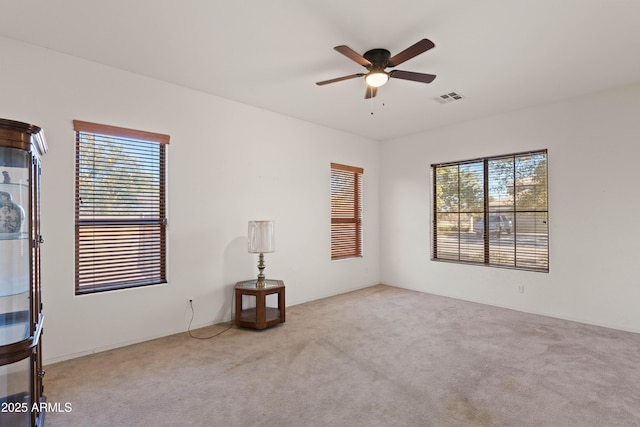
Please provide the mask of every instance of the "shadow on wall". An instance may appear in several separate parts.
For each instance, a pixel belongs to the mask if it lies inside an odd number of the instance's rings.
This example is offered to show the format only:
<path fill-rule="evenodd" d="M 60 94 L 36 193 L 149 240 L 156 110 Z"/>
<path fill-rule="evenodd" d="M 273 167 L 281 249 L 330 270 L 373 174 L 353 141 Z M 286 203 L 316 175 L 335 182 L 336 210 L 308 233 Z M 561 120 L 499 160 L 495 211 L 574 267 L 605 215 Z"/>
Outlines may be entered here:
<path fill-rule="evenodd" d="M 247 240 L 247 236 L 238 236 L 231 241 L 226 247 L 224 253 L 223 267 L 224 293 L 229 296 L 225 298 L 225 304 L 221 307 L 219 315 L 224 316 L 224 313 L 233 313 L 233 288 L 237 282 L 254 278 L 257 274 L 257 256 L 248 252 Z"/>

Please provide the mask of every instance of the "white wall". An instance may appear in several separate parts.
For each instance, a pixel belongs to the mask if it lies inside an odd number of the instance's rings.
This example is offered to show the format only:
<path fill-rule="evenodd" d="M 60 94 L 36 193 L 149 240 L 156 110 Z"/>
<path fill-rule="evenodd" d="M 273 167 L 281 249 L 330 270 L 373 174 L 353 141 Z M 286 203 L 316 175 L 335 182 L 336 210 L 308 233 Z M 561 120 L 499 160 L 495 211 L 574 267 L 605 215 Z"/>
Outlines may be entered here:
<path fill-rule="evenodd" d="M 640 150 L 640 83 L 559 103 L 520 111 L 439 129 L 413 136 L 384 142 L 381 148 L 381 282 L 431 293 L 626 330 L 640 332 L 640 279 L 638 274 L 640 193 L 638 185 Z M 548 148 L 550 251 L 550 270 L 549 274 L 430 261 L 430 164 L 504 154 L 543 148 Z M 518 285 L 526 286 L 523 294 L 518 293 Z"/>
<path fill-rule="evenodd" d="M 45 320 L 44 358 L 47 363 L 186 330 L 190 317 L 186 300 L 193 297 L 196 313 L 193 328 L 230 319 L 233 284 L 257 275 L 257 255 L 247 253 L 246 238 L 248 219 L 272 219 L 276 221 L 276 253 L 266 255 L 266 276 L 285 280 L 287 306 L 379 283 L 378 248 L 378 183 L 379 143 L 255 108 L 17 42 L 0 38 L 0 117 L 32 123 L 43 127 L 50 151 L 43 157 L 42 198 L 42 230 L 46 240 L 42 250 L 42 284 Z M 168 284 L 82 296 L 74 296 L 74 119 L 170 134 L 168 181 L 169 197 Z M 364 258 L 330 262 L 329 178 L 331 161 L 364 167 Z"/>

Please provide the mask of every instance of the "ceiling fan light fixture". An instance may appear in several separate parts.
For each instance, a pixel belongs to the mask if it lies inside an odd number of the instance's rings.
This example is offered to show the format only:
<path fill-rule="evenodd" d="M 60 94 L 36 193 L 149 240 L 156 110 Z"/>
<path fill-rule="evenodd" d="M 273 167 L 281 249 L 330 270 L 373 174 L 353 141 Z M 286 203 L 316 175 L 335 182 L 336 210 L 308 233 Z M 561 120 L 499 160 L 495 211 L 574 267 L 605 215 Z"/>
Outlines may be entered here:
<path fill-rule="evenodd" d="M 365 76 L 365 80 L 368 85 L 372 87 L 379 87 L 385 84 L 389 79 L 389 74 L 383 71 L 372 71 Z"/>

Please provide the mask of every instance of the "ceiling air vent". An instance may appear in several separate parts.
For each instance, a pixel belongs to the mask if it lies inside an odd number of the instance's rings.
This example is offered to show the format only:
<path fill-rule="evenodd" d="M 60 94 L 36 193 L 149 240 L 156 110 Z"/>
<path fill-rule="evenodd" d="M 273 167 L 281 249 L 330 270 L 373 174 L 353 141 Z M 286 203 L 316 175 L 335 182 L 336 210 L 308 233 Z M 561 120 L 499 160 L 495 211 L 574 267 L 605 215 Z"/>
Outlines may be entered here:
<path fill-rule="evenodd" d="M 444 94 L 434 98 L 437 101 L 442 104 L 451 102 L 459 100 L 463 98 L 464 97 L 460 94 L 456 92 L 450 92 L 445 94 Z"/>

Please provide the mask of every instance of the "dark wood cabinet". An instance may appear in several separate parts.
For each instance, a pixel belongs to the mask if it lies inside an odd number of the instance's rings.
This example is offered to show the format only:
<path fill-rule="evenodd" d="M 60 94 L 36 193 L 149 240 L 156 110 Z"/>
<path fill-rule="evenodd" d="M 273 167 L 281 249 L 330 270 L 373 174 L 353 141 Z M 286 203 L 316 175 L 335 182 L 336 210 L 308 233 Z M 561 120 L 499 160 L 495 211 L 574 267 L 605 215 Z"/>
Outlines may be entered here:
<path fill-rule="evenodd" d="M 39 217 L 40 159 L 47 149 L 43 131 L 37 126 L 0 118 L 0 366 L 0 426 L 43 426 L 45 409 L 41 406 L 46 401 L 43 394 L 42 345 L 41 337 L 43 321 L 40 288 L 40 246 L 43 241 L 40 231 Z"/>

